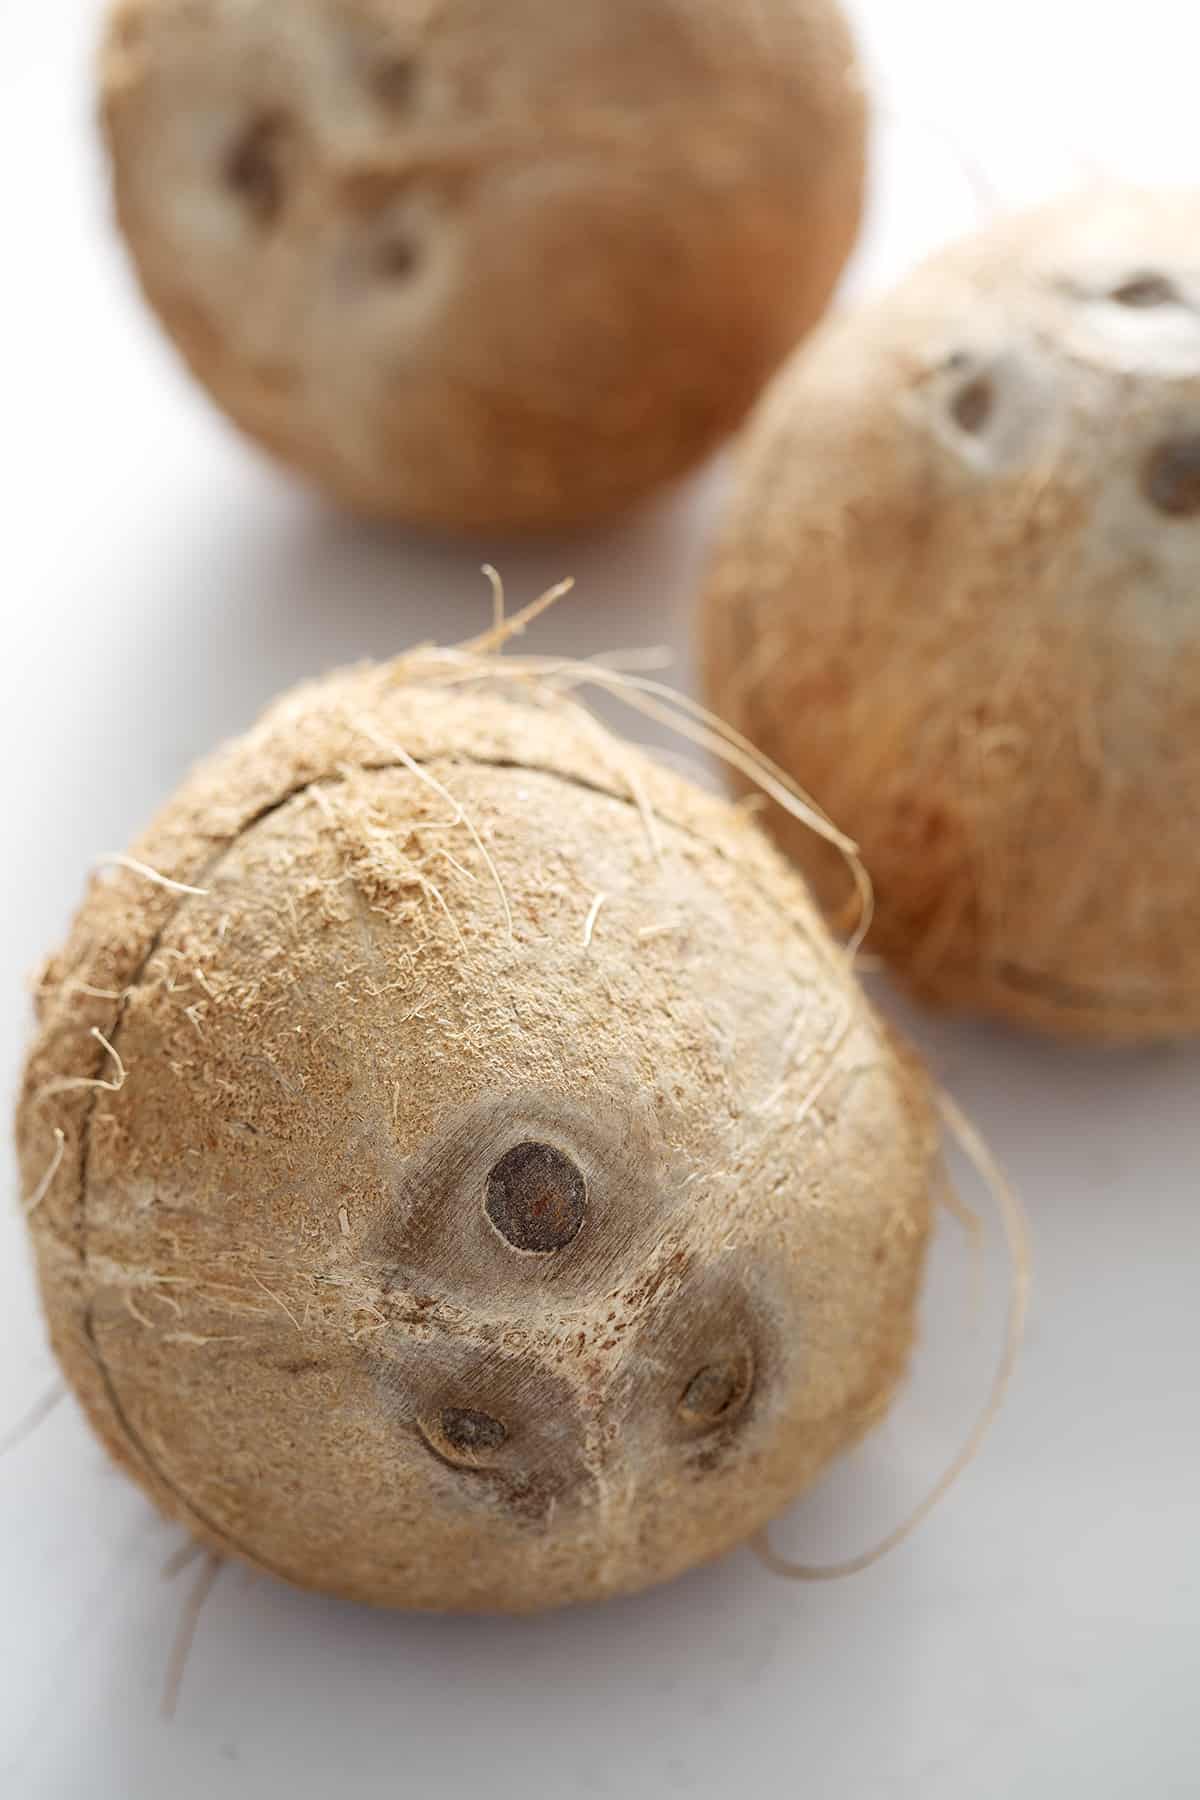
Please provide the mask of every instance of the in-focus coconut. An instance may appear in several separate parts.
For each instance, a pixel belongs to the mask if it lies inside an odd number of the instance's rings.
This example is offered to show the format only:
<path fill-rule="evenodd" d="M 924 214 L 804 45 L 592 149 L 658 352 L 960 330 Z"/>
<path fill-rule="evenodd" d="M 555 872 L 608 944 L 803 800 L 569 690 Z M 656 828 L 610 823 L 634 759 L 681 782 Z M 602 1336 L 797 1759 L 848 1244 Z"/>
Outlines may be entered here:
<path fill-rule="evenodd" d="M 166 1512 L 213 1548 L 303 1583 L 375 1602 L 430 1608 L 528 1610 L 640 1588 L 723 1551 L 759 1528 L 883 1413 L 906 1365 L 929 1218 L 935 1135 L 924 1080 L 875 1019 L 798 878 L 740 813 L 606 733 L 575 704 L 463 672 L 463 662 L 429 653 L 300 688 L 187 782 L 122 866 L 96 875 L 65 950 L 47 966 L 18 1121 L 21 1155 L 48 1321 L 65 1373 L 111 1452 Z"/>

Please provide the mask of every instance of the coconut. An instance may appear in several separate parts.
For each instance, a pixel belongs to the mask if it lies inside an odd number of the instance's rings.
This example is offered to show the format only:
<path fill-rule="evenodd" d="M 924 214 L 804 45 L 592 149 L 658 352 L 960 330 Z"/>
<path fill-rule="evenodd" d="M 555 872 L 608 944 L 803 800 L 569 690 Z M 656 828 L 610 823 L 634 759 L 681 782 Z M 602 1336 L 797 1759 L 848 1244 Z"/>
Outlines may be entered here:
<path fill-rule="evenodd" d="M 1123 1042 L 1187 1034 L 1200 1027 L 1200 611 L 1200 193 L 1098 190 L 992 225 L 937 255 L 891 294 L 832 324 L 781 375 L 756 416 L 708 585 L 704 624 L 707 685 L 717 707 L 808 789 L 857 840 L 877 891 L 874 944 L 922 997 L 1085 1038 Z M 769 822 L 836 912 L 847 890 L 835 863 L 776 809 Z"/>
<path fill-rule="evenodd" d="M 739 422 L 768 375 L 822 312 L 857 234 L 863 198 L 866 105 L 849 32 L 835 0 L 759 0 L 749 9 L 713 0 L 621 0 L 620 5 L 507 0 L 122 0 L 113 13 L 101 70 L 118 214 L 148 296 L 198 377 L 247 433 L 358 511 L 444 528 L 548 528 L 609 515 L 696 463 Z"/>
<path fill-rule="evenodd" d="M 875 1018 L 801 882 L 741 812 L 610 735 L 551 679 L 502 679 L 492 657 L 427 651 L 301 687 L 188 780 L 130 854 L 95 876 L 65 949 L 46 966 L 17 1124 L 25 1190 L 52 1342 L 68 1379 L 113 1457 L 203 1544 L 295 1582 L 374 1602 L 433 1609 L 534 1609 L 641 1588 L 718 1554 L 755 1532 L 883 1414 L 906 1366 L 929 1220 L 936 1135 L 925 1079 Z"/>

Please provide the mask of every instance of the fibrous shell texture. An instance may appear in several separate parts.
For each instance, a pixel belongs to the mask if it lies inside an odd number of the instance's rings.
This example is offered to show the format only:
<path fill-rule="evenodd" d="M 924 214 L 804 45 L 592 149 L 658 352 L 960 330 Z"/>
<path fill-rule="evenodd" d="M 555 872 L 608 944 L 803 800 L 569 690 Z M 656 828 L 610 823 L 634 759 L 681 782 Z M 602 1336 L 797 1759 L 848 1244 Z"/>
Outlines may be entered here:
<path fill-rule="evenodd" d="M 863 196 L 866 106 L 849 33 L 834 0 L 604 0 L 124 0 L 114 9 L 101 74 L 119 217 L 147 294 L 196 374 L 247 432 L 358 510 L 441 527 L 547 527 L 607 516 L 695 463 L 738 423 L 768 375 L 822 311 L 857 234 Z"/>
<path fill-rule="evenodd" d="M 876 945 L 923 996 L 1084 1038 L 1116 1041 L 1185 1035 L 1200 1027 L 1200 193 L 1103 190 L 1004 221 L 938 255 L 890 295 L 827 327 L 781 374 L 757 415 L 707 591 L 704 653 L 712 702 L 800 781 L 858 842 L 877 889 Z M 846 884 L 829 858 L 776 812 L 772 824 L 836 910 Z"/>
<path fill-rule="evenodd" d="M 463 664 L 428 653 L 300 688 L 190 779 L 121 866 L 96 875 L 65 950 L 47 965 L 18 1122 L 25 1190 L 53 1342 L 70 1381 L 112 1453 L 165 1510 L 210 1546 L 299 1582 L 378 1602 L 430 1608 L 527 1610 L 639 1588 L 719 1553 L 759 1527 L 883 1413 L 906 1363 L 929 1216 L 934 1135 L 924 1080 L 875 1019 L 798 878 L 739 813 L 608 734 L 569 697 L 463 678 Z"/>

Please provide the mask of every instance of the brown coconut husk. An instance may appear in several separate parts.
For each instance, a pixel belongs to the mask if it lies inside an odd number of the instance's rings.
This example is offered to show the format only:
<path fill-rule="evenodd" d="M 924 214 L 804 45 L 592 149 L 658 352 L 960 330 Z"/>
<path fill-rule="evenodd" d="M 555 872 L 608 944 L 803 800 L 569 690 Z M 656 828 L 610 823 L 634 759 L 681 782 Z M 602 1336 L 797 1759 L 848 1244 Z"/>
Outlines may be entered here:
<path fill-rule="evenodd" d="M 63 1371 L 116 1460 L 206 1547 L 295 1581 L 375 1602 L 428 1608 L 525 1610 L 628 1591 L 668 1577 L 751 1536 L 884 1413 L 906 1366 L 930 1221 L 937 1133 L 925 1078 L 875 1017 L 801 884 L 745 817 L 604 731 L 573 697 L 581 679 L 616 680 L 605 668 L 493 658 L 506 627 L 459 652 L 428 650 L 298 688 L 190 778 L 130 853 L 95 877 L 65 949 L 45 968 L 17 1135 L 47 1318 Z"/>
<path fill-rule="evenodd" d="M 358 511 L 447 528 L 553 528 L 610 515 L 696 463 L 737 425 L 770 373 L 822 313 L 859 231 L 865 174 L 866 103 L 849 30 L 835 0 L 645 0 L 549 6 L 542 0 L 256 0 L 123 0 L 113 12 L 102 64 L 103 112 L 118 216 L 147 296 L 196 375 L 249 435 Z"/>
<path fill-rule="evenodd" d="M 1003 222 L 935 257 L 891 294 L 830 325 L 780 376 L 749 429 L 740 481 L 714 560 L 704 610 L 704 665 L 712 703 L 798 780 L 856 838 L 876 888 L 873 944 L 921 997 L 1090 1040 L 1121 1042 L 1185 1035 L 1200 1027 L 1200 634 L 1194 597 L 1200 578 L 1200 266 L 1194 246 L 1200 195 L 1100 190 Z M 845 876 L 822 846 L 775 809 L 767 821 L 836 915 L 846 894 Z"/>

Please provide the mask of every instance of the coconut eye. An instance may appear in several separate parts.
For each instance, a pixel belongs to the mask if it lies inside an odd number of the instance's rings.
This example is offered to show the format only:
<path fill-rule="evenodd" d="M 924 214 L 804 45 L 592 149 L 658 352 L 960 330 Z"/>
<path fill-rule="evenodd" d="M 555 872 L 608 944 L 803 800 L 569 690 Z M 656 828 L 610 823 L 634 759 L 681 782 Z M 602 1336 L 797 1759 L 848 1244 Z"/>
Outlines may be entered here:
<path fill-rule="evenodd" d="M 731 1419 L 742 1410 L 753 1386 L 753 1370 L 748 1356 L 727 1361 L 720 1361 L 704 1366 L 690 1380 L 680 1396 L 677 1410 L 685 1423 L 700 1427 L 713 1426 Z"/>
<path fill-rule="evenodd" d="M 1111 297 L 1116 303 L 1130 308 L 1143 309 L 1179 303 L 1180 295 L 1172 282 L 1162 274 L 1150 271 L 1141 271 L 1125 280 L 1112 291 Z"/>
<path fill-rule="evenodd" d="M 582 1173 L 566 1154 L 545 1143 L 524 1142 L 509 1150 L 493 1167 L 486 1182 L 484 1209 L 492 1225 L 511 1247 L 525 1253 L 546 1254 L 562 1249 L 574 1239 L 584 1224 L 588 1192 Z"/>
<path fill-rule="evenodd" d="M 264 113 L 251 121 L 232 147 L 225 162 L 224 177 L 226 185 L 239 198 L 254 221 L 264 228 L 274 223 L 282 211 L 286 195 L 283 167 L 287 145 L 291 135 L 290 123 L 282 113 Z"/>
<path fill-rule="evenodd" d="M 486 1413 L 457 1408 L 444 1408 L 435 1415 L 419 1421 L 419 1428 L 428 1446 L 440 1459 L 456 1466 L 480 1467 L 507 1442 L 508 1430 L 502 1421 Z"/>
<path fill-rule="evenodd" d="M 389 280 L 403 280 L 414 274 L 420 259 L 419 250 L 411 238 L 399 235 L 391 235 L 381 242 L 375 252 L 375 270 L 380 277 Z"/>
<path fill-rule="evenodd" d="M 379 60 L 370 71 L 369 84 L 371 92 L 382 108 L 391 113 L 400 114 L 410 110 L 415 92 L 417 73 L 415 61 L 411 57 L 398 55 Z"/>
<path fill-rule="evenodd" d="M 991 379 L 985 375 L 977 375 L 956 391 L 950 403 L 951 416 L 962 431 L 970 435 L 978 435 L 986 428 L 994 410 L 995 400 L 995 390 Z"/>
<path fill-rule="evenodd" d="M 1142 482 L 1143 491 L 1152 506 L 1165 515 L 1175 518 L 1191 517 L 1200 512 L 1200 434 L 1191 434 L 1166 441 L 1152 452 L 1145 465 Z"/>

